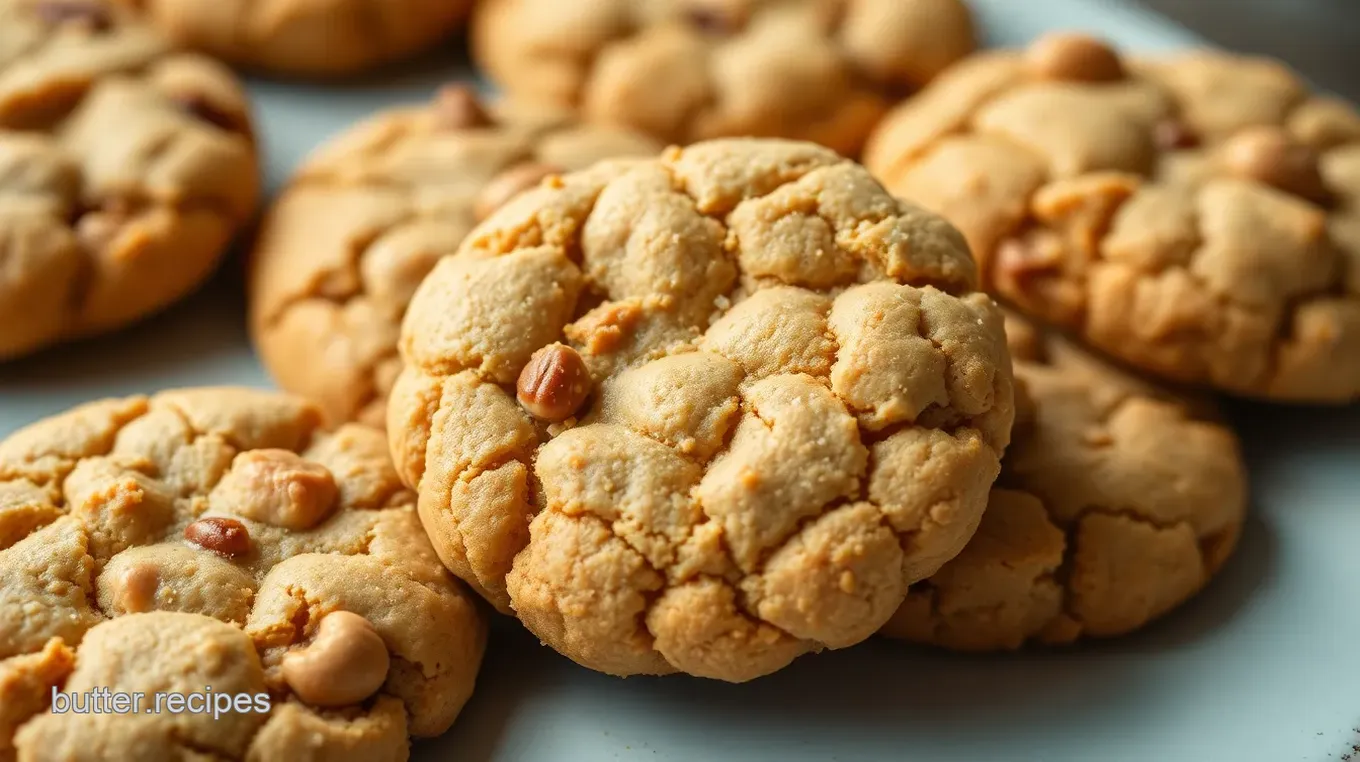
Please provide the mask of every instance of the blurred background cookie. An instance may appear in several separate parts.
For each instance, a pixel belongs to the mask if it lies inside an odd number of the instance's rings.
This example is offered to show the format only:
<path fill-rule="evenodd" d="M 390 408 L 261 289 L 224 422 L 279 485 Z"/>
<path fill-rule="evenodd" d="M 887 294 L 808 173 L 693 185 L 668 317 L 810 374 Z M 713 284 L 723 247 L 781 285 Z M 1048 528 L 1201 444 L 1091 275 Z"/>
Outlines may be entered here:
<path fill-rule="evenodd" d="M 748 135 L 812 140 L 853 156 L 895 95 L 915 90 L 976 46 L 970 12 L 960 0 L 580 0 L 488 0 L 479 6 L 473 25 L 473 55 L 489 77 L 512 95 L 541 98 L 582 110 L 590 119 L 632 125 L 668 142 L 682 143 L 722 136 Z"/>
<path fill-rule="evenodd" d="M 945 215 L 965 232 L 982 268 L 985 287 L 1026 313 L 1061 326 L 1122 360 L 1171 380 L 1215 387 L 1242 395 L 1299 402 L 1345 402 L 1360 398 L 1360 115 L 1349 105 L 1313 93 L 1282 64 L 1206 51 L 1147 61 L 1128 59 L 1097 39 L 1059 33 L 1038 40 L 1025 51 L 985 53 L 964 62 L 884 119 L 866 150 L 866 164 L 894 191 Z"/>
<path fill-rule="evenodd" d="M 961 550 L 977 526 L 1013 422 L 1012 378 L 1000 315 L 989 298 L 974 292 L 975 270 L 961 235 L 937 216 L 892 198 L 862 167 L 821 146 L 777 140 L 719 140 L 668 151 L 658 159 L 607 162 L 538 187 L 499 209 L 435 267 L 413 299 L 400 344 L 405 367 L 389 402 L 389 439 L 403 479 L 419 490 L 421 518 L 444 562 L 504 612 L 513 613 L 541 640 L 584 666 L 615 675 L 685 673 L 734 682 L 770 674 L 812 649 L 849 647 L 872 635 L 898 607 L 910 584 L 930 575 Z"/>
<path fill-rule="evenodd" d="M 266 217 L 253 256 L 250 283 L 251 332 L 264 365 L 283 388 L 317 400 L 332 423 L 359 420 L 379 427 L 385 424 L 386 399 L 401 365 L 396 348 L 402 318 L 417 286 L 441 256 L 454 252 L 476 222 L 516 194 L 555 174 L 585 167 L 609 157 L 655 154 L 661 145 L 627 129 L 583 125 L 559 110 L 500 104 L 487 107 L 467 85 L 446 88 L 430 103 L 381 113 L 322 146 L 299 170 Z"/>
<path fill-rule="evenodd" d="M 398 482 L 381 431 L 353 424 L 329 433 L 319 427 L 320 412 L 298 398 L 244 389 L 203 388 L 91 403 L 22 429 L 0 443 L 0 696 L 0 758 L 13 749 L 24 760 L 90 758 L 79 750 L 97 748 L 99 759 L 181 759 L 205 754 L 224 759 L 406 759 L 410 736 L 437 736 L 448 729 L 471 694 L 485 645 L 485 623 L 472 597 L 448 575 L 420 528 L 412 494 Z M 150 710 L 152 692 L 203 693 L 265 695 L 269 712 L 176 713 Z M 97 688 L 149 696 L 140 713 L 49 712 L 53 689 L 80 692 Z"/>
<path fill-rule="evenodd" d="M 0 360 L 26 354 L 53 343 L 114 330 L 169 305 L 193 289 L 211 273 L 229 242 L 253 214 L 261 179 L 247 100 L 237 81 L 222 66 L 201 57 L 172 54 L 161 37 L 123 11 L 100 4 L 51 0 L 0 0 Z"/>
<path fill-rule="evenodd" d="M 141 10 L 151 22 L 179 44 L 199 50 L 245 68 L 286 75 L 317 77 L 353 74 L 413 55 L 435 44 L 461 26 L 472 4 L 471 0 L 111 0 Z"/>
<path fill-rule="evenodd" d="M 1245 519 L 1247 476 L 1236 436 L 1207 401 L 1148 384 L 1118 370 L 1062 339 L 1042 333 L 1023 320 L 1008 316 L 1007 329 L 1017 380 L 1017 422 L 999 479 L 976 535 L 959 555 L 909 592 L 906 601 L 883 630 L 885 635 L 962 650 L 1014 649 L 1027 642 L 1068 643 L 1082 637 L 1110 637 L 1134 631 L 1178 606 L 1200 590 L 1231 556 Z"/>

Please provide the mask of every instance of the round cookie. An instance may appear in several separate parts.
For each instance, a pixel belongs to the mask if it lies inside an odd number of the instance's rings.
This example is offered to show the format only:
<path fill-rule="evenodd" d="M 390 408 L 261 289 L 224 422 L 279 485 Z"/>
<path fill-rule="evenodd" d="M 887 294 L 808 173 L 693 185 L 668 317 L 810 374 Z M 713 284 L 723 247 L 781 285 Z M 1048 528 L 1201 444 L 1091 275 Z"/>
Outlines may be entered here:
<path fill-rule="evenodd" d="M 247 68 L 294 76 L 325 77 L 354 74 L 416 54 L 454 32 L 464 21 L 472 4 L 471 0 L 113 0 L 144 13 L 152 23 L 180 44 Z"/>
<path fill-rule="evenodd" d="M 623 129 L 583 125 L 555 112 L 505 104 L 485 109 L 470 88 L 450 87 L 430 104 L 381 113 L 325 145 L 303 166 L 266 216 L 252 260 L 250 319 L 253 337 L 264 363 L 281 387 L 317 401 L 332 424 L 355 420 L 382 427 L 386 400 L 401 364 L 396 352 L 401 320 L 412 293 L 440 256 L 453 252 L 478 219 L 517 192 L 555 172 L 581 168 L 612 156 L 657 154 L 660 144 Z"/>
<path fill-rule="evenodd" d="M 978 532 L 960 554 L 910 591 L 907 599 L 882 632 L 888 636 L 965 651 L 1015 649 L 1028 642 L 1066 644 L 1083 637 L 1110 637 L 1134 631 L 1176 607 L 1199 591 L 1233 553 L 1244 519 L 1248 481 L 1236 437 L 1206 401 L 1157 387 L 1127 375 L 1059 338 L 1041 335 L 1029 324 L 1011 317 L 1007 326 L 1017 383 L 1017 412 L 1014 435 Z"/>
<path fill-rule="evenodd" d="M 0 362 L 61 341 L 112 331 L 168 305 L 192 290 L 211 273 L 232 237 L 252 214 L 259 194 L 260 179 L 246 99 L 238 82 L 225 69 L 201 57 L 172 54 L 157 35 L 122 11 L 69 0 L 0 0 Z"/>
<path fill-rule="evenodd" d="M 381 431 L 356 424 L 325 432 L 316 408 L 289 396 L 238 389 L 194 389 L 92 403 L 19 431 L 0 443 L 0 757 L 39 761 L 87 758 L 91 748 L 103 759 L 173 760 L 186 759 L 405 759 L 410 736 L 436 736 L 449 728 L 471 693 L 485 646 L 485 623 L 473 598 L 447 573 L 421 529 L 411 495 L 394 472 Z M 130 714 L 51 713 L 53 688 L 80 694 L 98 688 L 127 693 L 205 693 L 209 686 L 218 693 L 264 695 L 273 712 L 232 710 L 221 715 L 144 711 Z"/>
<path fill-rule="evenodd" d="M 858 165 L 813 144 L 736 138 L 670 149 L 657 160 L 617 160 L 552 180 L 508 203 L 472 232 L 454 256 L 443 258 L 417 291 L 402 329 L 404 367 L 389 402 L 388 435 L 400 473 L 418 491 L 420 516 L 444 563 L 505 612 L 515 613 L 541 640 L 586 667 L 617 675 L 683 673 L 737 682 L 769 674 L 811 649 L 848 647 L 873 634 L 899 606 L 909 584 L 930 575 L 960 550 L 975 530 L 1009 436 L 1014 412 L 1011 370 L 999 311 L 974 289 L 975 269 L 959 233 L 935 215 L 894 199 Z"/>
<path fill-rule="evenodd" d="M 1125 362 L 1173 381 L 1216 387 L 1236 394 L 1284 401 L 1340 403 L 1360 398 L 1360 117 L 1350 106 L 1310 93 L 1292 73 L 1273 61 L 1203 51 L 1154 61 L 1131 60 L 1090 37 L 1056 35 L 1039 40 L 1026 51 L 989 53 L 968 60 L 884 119 L 866 150 L 866 165 L 895 192 L 945 215 L 964 231 L 980 264 L 985 287 L 1024 312 L 1063 327 Z"/>
<path fill-rule="evenodd" d="M 592 120 L 628 124 L 674 143 L 743 135 L 811 140 L 853 157 L 895 94 L 919 88 L 950 64 L 974 50 L 976 44 L 971 14 L 959 0 L 580 0 L 488 0 L 478 7 L 473 23 L 473 53 L 481 68 L 507 92 L 579 108 Z"/>

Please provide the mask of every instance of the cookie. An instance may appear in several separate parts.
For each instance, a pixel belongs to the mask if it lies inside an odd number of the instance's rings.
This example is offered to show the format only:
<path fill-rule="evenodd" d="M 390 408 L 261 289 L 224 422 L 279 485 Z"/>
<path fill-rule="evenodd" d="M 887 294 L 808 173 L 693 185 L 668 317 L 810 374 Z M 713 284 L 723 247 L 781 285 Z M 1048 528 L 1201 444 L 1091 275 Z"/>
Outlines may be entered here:
<path fill-rule="evenodd" d="M 114 330 L 167 306 L 192 290 L 211 273 L 232 237 L 253 213 L 261 185 L 247 102 L 239 83 L 219 65 L 198 57 L 173 54 L 156 34 L 121 10 L 74 0 L 0 0 L 0 362 L 55 343 Z"/>
<path fill-rule="evenodd" d="M 477 220 L 515 194 L 556 172 L 582 168 L 610 156 L 656 154 L 662 146 L 627 130 L 582 125 L 559 113 L 504 104 L 485 108 L 469 88 L 452 86 L 430 104 L 383 112 L 322 147 L 298 173 L 267 215 L 254 253 L 250 309 L 253 338 L 264 363 L 282 388 L 316 399 L 332 424 L 356 420 L 382 427 L 386 400 L 401 364 L 396 352 L 400 323 L 412 293 L 440 256 L 453 252 Z"/>
<path fill-rule="evenodd" d="M 421 529 L 411 493 L 400 483 L 378 429 L 351 424 L 331 432 L 319 428 L 320 411 L 294 397 L 239 389 L 193 389 L 88 404 L 15 433 L 0 448 L 0 759 L 46 760 L 95 759 L 405 759 L 410 736 L 437 736 L 449 727 L 472 691 L 485 643 L 485 624 L 472 597 L 447 573 Z M 223 714 L 155 709 L 153 694 L 202 694 L 212 692 L 248 697 Z M 142 710 L 92 713 L 85 695 L 94 690 L 146 695 Z M 53 690 L 78 698 L 77 711 L 64 711 Z"/>
<path fill-rule="evenodd" d="M 1236 437 L 1207 401 L 1132 377 L 1063 340 L 1042 334 L 1022 320 L 1006 321 L 1017 384 L 1017 412 L 1014 435 L 979 530 L 964 550 L 927 580 L 914 587 L 883 632 L 889 636 L 966 651 L 1014 649 L 1026 643 L 1067 644 L 1084 637 L 1108 637 L 1130 633 L 1171 610 L 1198 592 L 1221 568 L 1234 549 L 1244 521 L 1247 487 L 1245 469 Z"/>
<path fill-rule="evenodd" d="M 507 92 L 581 109 L 591 120 L 627 124 L 674 143 L 743 135 L 811 140 L 853 157 L 895 94 L 919 88 L 950 64 L 971 52 L 976 44 L 971 14 L 961 0 L 678 0 L 642 2 L 627 0 L 489 0 L 479 5 L 473 21 L 472 51 L 480 67 Z"/>
<path fill-rule="evenodd" d="M 616 160 L 552 180 L 508 203 L 474 230 L 455 255 L 442 259 L 415 293 L 399 346 L 405 365 L 389 401 L 389 440 L 401 475 L 418 490 L 420 516 L 445 565 L 548 644 L 584 666 L 614 675 L 683 673 L 738 682 L 776 671 L 807 651 L 850 646 L 873 634 L 899 606 L 909 584 L 933 574 L 976 530 L 1014 415 L 1011 369 L 999 313 L 988 297 L 974 292 L 975 268 L 960 234 L 936 216 L 894 199 L 858 165 L 811 143 L 748 139 L 705 142 L 646 160 Z"/>
<path fill-rule="evenodd" d="M 1360 399 L 1360 116 L 1349 106 L 1310 92 L 1292 73 L 1273 61 L 1201 51 L 1147 62 L 1124 57 L 1099 41 L 1074 34 L 1043 37 L 1026 51 L 989 53 L 970 59 L 884 119 L 866 150 L 866 164 L 893 191 L 943 214 L 964 231 L 979 261 L 985 287 L 1027 314 L 1060 326 L 1133 366 L 1175 382 L 1207 386 L 1244 396 L 1296 402 L 1337 403 Z"/>
<path fill-rule="evenodd" d="M 178 44 L 195 49 L 237 65 L 266 72 L 305 77 L 329 77 L 359 73 L 410 56 L 437 43 L 463 25 L 472 0 L 114 0 L 124 6 L 137 9 Z"/>

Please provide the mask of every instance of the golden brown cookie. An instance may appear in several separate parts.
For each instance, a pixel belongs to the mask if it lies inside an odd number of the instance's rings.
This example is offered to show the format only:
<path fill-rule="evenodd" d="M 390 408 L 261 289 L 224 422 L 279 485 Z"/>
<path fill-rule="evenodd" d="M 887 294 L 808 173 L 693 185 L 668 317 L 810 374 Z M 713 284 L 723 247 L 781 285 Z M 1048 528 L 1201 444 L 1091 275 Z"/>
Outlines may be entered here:
<path fill-rule="evenodd" d="M 64 340 L 112 331 L 167 306 L 197 286 L 212 271 L 233 235 L 252 216 L 259 192 L 260 178 L 245 94 L 229 72 L 204 58 L 172 54 L 159 37 L 127 14 L 97 3 L 66 0 L 0 0 L 0 362 Z"/>
<path fill-rule="evenodd" d="M 293 397 L 239 389 L 193 389 L 92 403 L 19 431 L 0 444 L 0 759 L 16 753 L 21 760 L 126 759 L 405 759 L 410 736 L 436 736 L 450 727 L 472 690 L 485 645 L 485 624 L 472 597 L 446 572 L 420 527 L 413 500 L 392 467 L 382 432 L 355 424 L 325 432 L 317 409 Z M 201 693 L 264 695 L 220 715 L 152 710 L 153 693 Z M 75 695 L 98 689 L 148 696 L 141 712 L 61 712 L 52 689 Z M 273 711 L 257 712 L 259 700 Z"/>
<path fill-rule="evenodd" d="M 1148 62 L 1122 56 L 1099 41 L 1075 35 L 1053 35 L 1023 51 L 987 53 L 968 60 L 884 120 L 866 150 L 866 164 L 891 190 L 945 215 L 963 230 L 980 262 L 985 287 L 1028 314 L 1061 326 L 1132 365 L 1174 381 L 1211 386 L 1242 395 L 1288 401 L 1337 403 L 1360 399 L 1360 116 L 1348 105 L 1311 93 L 1288 69 L 1272 61 L 1202 51 Z"/>
<path fill-rule="evenodd" d="M 471 89 L 462 86 L 445 89 L 432 103 L 380 113 L 323 147 L 298 172 L 266 218 L 254 253 L 250 292 L 252 335 L 265 365 L 284 389 L 316 399 L 332 424 L 355 420 L 381 427 L 385 420 L 385 401 L 400 367 L 397 344 L 401 320 L 412 293 L 440 256 L 452 253 L 475 222 L 518 192 L 538 184 L 545 177 L 614 156 L 655 154 L 661 145 L 624 129 L 583 125 L 557 112 L 505 105 L 485 107 Z"/>
<path fill-rule="evenodd" d="M 862 167 L 812 143 L 743 139 L 701 143 L 648 160 L 618 160 L 551 180 L 504 206 L 472 232 L 455 255 L 441 260 L 415 294 L 404 325 L 400 351 L 406 364 L 389 402 L 389 438 L 403 479 L 418 489 L 421 518 L 445 564 L 505 612 L 514 612 L 542 641 L 587 667 L 618 675 L 680 672 L 738 682 L 773 672 L 808 650 L 851 646 L 874 633 L 900 604 L 909 584 L 933 574 L 974 532 L 1009 436 L 1013 415 L 1012 378 L 1000 316 L 990 299 L 973 291 L 975 270 L 961 235 L 938 217 L 892 198 Z"/>
<path fill-rule="evenodd" d="M 1244 519 L 1247 487 L 1245 469 L 1234 433 L 1218 419 L 1212 404 L 1134 379 L 1057 337 L 1040 335 L 1029 323 L 1010 317 L 1007 324 L 1017 383 L 1017 419 L 1011 445 L 978 532 L 958 556 L 909 592 L 906 601 L 882 632 L 890 636 L 967 651 L 1014 649 L 1027 642 L 1068 643 L 1082 637 L 1107 637 L 1128 633 L 1165 614 L 1198 592 L 1226 561 L 1235 547 Z"/>
<path fill-rule="evenodd" d="M 488 75 L 511 94 L 542 99 L 581 109 L 591 120 L 628 124 L 670 142 L 685 143 L 717 137 L 745 135 L 814 140 L 853 157 L 894 94 L 918 88 L 976 47 L 972 19 L 962 0 L 543 0 L 489 0 L 480 5 L 473 23 L 473 54 Z"/>
<path fill-rule="evenodd" d="M 151 22 L 179 44 L 248 68 L 287 75 L 322 77 L 353 74 L 413 55 L 437 43 L 462 25 L 472 4 L 471 0 L 113 0 L 144 13 Z"/>

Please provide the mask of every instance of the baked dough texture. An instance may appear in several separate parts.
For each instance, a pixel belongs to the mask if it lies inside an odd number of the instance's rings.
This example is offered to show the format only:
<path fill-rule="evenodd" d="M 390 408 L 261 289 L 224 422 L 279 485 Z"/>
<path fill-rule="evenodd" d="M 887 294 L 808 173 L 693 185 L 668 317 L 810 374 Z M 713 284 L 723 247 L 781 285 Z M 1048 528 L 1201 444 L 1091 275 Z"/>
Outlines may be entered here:
<path fill-rule="evenodd" d="M 34 0 L 0 0 L 0 362 L 64 340 L 112 331 L 167 306 L 193 289 L 210 274 L 235 232 L 251 217 L 259 196 L 260 178 L 246 98 L 238 82 L 221 66 L 200 57 L 171 54 L 162 39 L 127 14 L 100 5 Z"/>
<path fill-rule="evenodd" d="M 464 23 L 472 4 L 471 0 L 113 0 L 143 13 L 153 24 L 179 44 L 250 69 L 301 77 L 330 77 L 355 74 L 414 55 L 450 35 Z"/>
<path fill-rule="evenodd" d="M 980 263 L 985 288 L 1027 314 L 1062 327 L 1111 355 L 1168 380 L 1212 387 L 1239 395 L 1293 402 L 1340 403 L 1360 399 L 1360 115 L 1349 105 L 1310 92 L 1292 72 L 1270 60 L 1199 51 L 1150 61 L 1121 56 L 1098 41 L 1069 35 L 1040 39 L 1027 51 L 986 53 L 966 61 L 885 119 L 866 148 L 865 163 L 892 191 L 945 215 L 965 232 Z"/>
<path fill-rule="evenodd" d="M 0 444 L 0 759 L 44 760 L 405 760 L 411 735 L 434 736 L 449 728 L 473 689 L 485 644 L 485 622 L 474 600 L 444 569 L 421 529 L 410 494 L 394 472 L 381 431 L 352 424 L 330 433 L 319 428 L 320 413 L 309 404 L 280 394 L 225 388 L 187 390 L 91 403 L 19 431 Z M 361 703 L 309 705 L 291 691 L 284 666 L 300 652 L 317 657 L 318 628 L 338 611 L 363 617 L 389 653 L 386 677 Z M 203 693 L 209 685 L 218 693 L 269 693 L 273 713 L 177 714 L 148 712 L 153 692 Z M 52 688 L 75 694 L 98 688 L 149 696 L 141 714 L 50 714 Z M 337 649 L 331 671 L 313 670 L 311 686 L 334 691 L 327 681 L 346 681 L 344 649 Z M 236 526 L 235 545 L 203 528 Z"/>
<path fill-rule="evenodd" d="M 1083 637 L 1108 637 L 1130 633 L 1171 610 L 1198 592 L 1232 555 L 1244 521 L 1247 490 L 1245 469 L 1235 435 L 1217 416 L 1212 403 L 1133 378 L 1059 338 L 1044 335 L 1023 320 L 1008 317 L 1007 324 L 1017 383 L 1017 418 L 1012 442 L 979 530 L 964 550 L 929 579 L 915 586 L 883 631 L 888 636 L 965 651 L 1013 650 L 1026 643 L 1066 644 Z"/>
<path fill-rule="evenodd" d="M 473 23 L 473 53 L 480 67 L 507 92 L 580 108 L 590 120 L 628 124 L 674 143 L 741 135 L 811 140 L 853 157 L 895 94 L 917 89 L 955 61 L 973 51 L 976 44 L 971 14 L 961 0 L 534 0 L 489 0 L 479 5 Z"/>
<path fill-rule="evenodd" d="M 740 682 L 776 671 L 811 649 L 848 647 L 870 636 L 898 608 L 909 584 L 929 576 L 962 548 L 978 524 L 1014 415 L 1011 369 L 1000 314 L 986 296 L 973 292 L 975 269 L 961 235 L 940 218 L 892 198 L 862 167 L 812 143 L 735 138 L 670 149 L 657 160 L 618 160 L 548 181 L 503 207 L 470 234 L 456 255 L 442 259 L 416 293 L 404 324 L 400 350 L 406 364 L 389 403 L 389 438 L 399 471 L 418 490 L 421 519 L 446 565 L 504 612 L 513 612 L 544 642 L 586 667 L 617 675 L 674 672 Z M 522 369 L 546 347 L 550 356 L 579 355 L 589 372 L 589 394 L 575 416 L 555 425 L 533 419 L 517 400 Z M 524 375 L 539 380 L 565 377 L 550 367 Z"/>
<path fill-rule="evenodd" d="M 615 156 L 656 154 L 662 146 L 629 130 L 580 124 L 560 111 L 505 104 L 484 108 L 470 91 L 454 87 L 427 104 L 380 113 L 321 147 L 300 169 L 266 216 L 253 253 L 250 316 L 253 340 L 267 369 L 284 389 L 317 400 L 332 425 L 354 420 L 380 427 L 386 423 L 385 403 L 401 364 L 396 352 L 401 321 L 412 294 L 440 256 L 454 252 L 488 202 L 527 169 L 572 171 Z"/>

